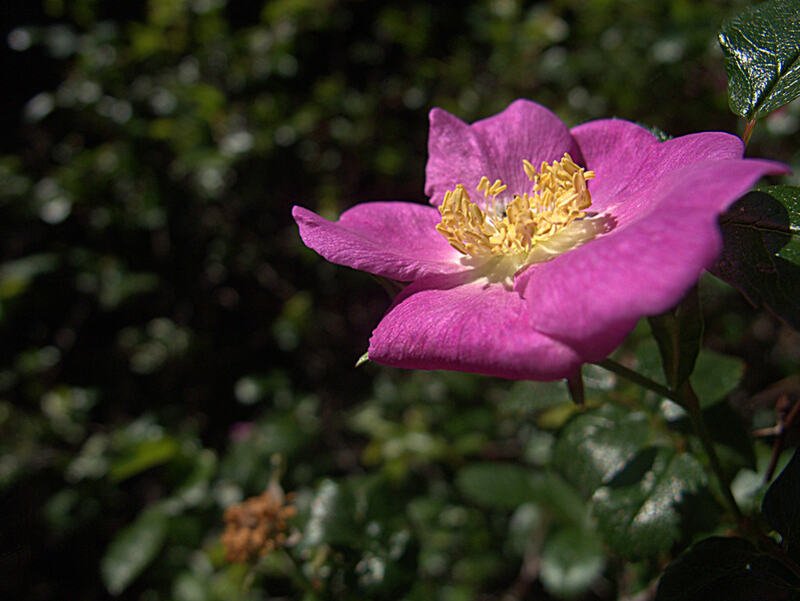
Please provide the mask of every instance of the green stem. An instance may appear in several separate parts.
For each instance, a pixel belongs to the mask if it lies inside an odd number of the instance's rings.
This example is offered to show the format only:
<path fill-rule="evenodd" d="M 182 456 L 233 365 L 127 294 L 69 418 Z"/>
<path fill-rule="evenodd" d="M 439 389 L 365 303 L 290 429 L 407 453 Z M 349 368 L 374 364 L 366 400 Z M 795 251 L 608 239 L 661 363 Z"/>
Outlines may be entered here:
<path fill-rule="evenodd" d="M 669 389 L 609 358 L 596 363 L 598 365 L 630 381 L 659 395 L 672 400 L 682 406 L 684 405 L 683 400 L 675 393 Z"/>
<path fill-rule="evenodd" d="M 702 417 L 702 413 L 696 395 L 688 382 L 683 385 L 680 392 L 671 390 L 644 376 L 622 365 L 608 358 L 596 364 L 634 383 L 656 393 L 677 403 L 687 411 L 697 434 L 709 459 L 710 466 L 716 478 L 725 501 L 738 524 L 743 524 L 743 516 L 727 482 L 709 432 Z"/>
<path fill-rule="evenodd" d="M 699 401 L 688 380 L 683 386 L 681 391 L 684 400 L 681 404 L 687 411 L 709 459 L 712 470 L 717 478 L 720 489 L 737 523 L 742 525 L 744 517 L 733 495 L 724 473 L 709 432 L 703 419 Z"/>

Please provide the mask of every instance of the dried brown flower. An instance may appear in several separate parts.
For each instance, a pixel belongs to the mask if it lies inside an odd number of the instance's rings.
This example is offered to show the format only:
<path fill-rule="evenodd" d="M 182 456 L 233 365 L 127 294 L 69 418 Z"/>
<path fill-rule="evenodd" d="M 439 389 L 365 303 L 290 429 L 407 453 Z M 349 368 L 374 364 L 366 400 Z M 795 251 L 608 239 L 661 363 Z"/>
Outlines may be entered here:
<path fill-rule="evenodd" d="M 246 562 L 253 558 L 262 556 L 286 543 L 288 525 L 286 520 L 296 514 L 296 508 L 288 503 L 294 498 L 292 492 L 285 496 L 268 490 L 259 496 L 252 497 L 239 504 L 232 505 L 226 509 L 224 517 L 226 528 L 221 538 L 226 551 L 226 560 L 233 562 Z"/>

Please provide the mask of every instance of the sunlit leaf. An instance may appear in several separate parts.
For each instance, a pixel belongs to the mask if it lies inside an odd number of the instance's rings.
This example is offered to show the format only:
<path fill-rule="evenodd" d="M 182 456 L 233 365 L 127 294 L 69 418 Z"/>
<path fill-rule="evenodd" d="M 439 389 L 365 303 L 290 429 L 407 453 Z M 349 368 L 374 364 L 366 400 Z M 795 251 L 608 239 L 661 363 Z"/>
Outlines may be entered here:
<path fill-rule="evenodd" d="M 685 495 L 695 491 L 707 481 L 703 468 L 693 456 L 676 452 L 668 447 L 649 447 L 641 452 L 620 471 L 607 486 L 599 489 L 593 497 L 593 510 L 598 522 L 598 527 L 608 545 L 619 554 L 632 558 L 651 556 L 669 549 L 680 535 L 679 524 L 681 518 L 676 508 Z"/>
<path fill-rule="evenodd" d="M 612 404 L 579 415 L 567 424 L 562 431 L 553 450 L 553 465 L 562 475 L 588 498 L 598 487 L 612 478 L 639 450 L 647 441 L 650 435 L 650 427 L 646 417 L 643 413 L 623 409 Z"/>
<path fill-rule="evenodd" d="M 766 114 L 790 102 L 800 94 L 800 0 L 774 0 L 748 8 L 723 24 L 719 37 L 720 44 L 726 56 L 725 65 L 729 80 L 728 85 L 729 104 L 735 113 L 750 120 Z"/>

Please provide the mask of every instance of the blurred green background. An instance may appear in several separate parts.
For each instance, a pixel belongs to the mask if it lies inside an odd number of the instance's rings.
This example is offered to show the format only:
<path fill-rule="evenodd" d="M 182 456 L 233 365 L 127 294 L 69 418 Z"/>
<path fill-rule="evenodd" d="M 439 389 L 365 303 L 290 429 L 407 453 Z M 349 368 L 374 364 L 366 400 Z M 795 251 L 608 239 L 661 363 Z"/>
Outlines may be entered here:
<path fill-rule="evenodd" d="M 569 125 L 607 116 L 625 117 L 676 135 L 715 128 L 736 133 L 742 126 L 727 109 L 726 81 L 716 37 L 719 25 L 745 2 L 596 0 L 427 2 L 158 0 L 131 2 L 9 0 L 2 5 L 4 98 L 0 193 L 0 595 L 9 599 L 124 599 L 192 601 L 246 599 L 393 599 L 457 601 L 475 599 L 623 598 L 649 586 L 664 556 L 717 525 L 710 510 L 681 527 L 662 549 L 628 553 L 597 537 L 588 488 L 563 426 L 574 411 L 561 384 L 515 383 L 468 375 L 353 367 L 390 299 L 367 275 L 329 264 L 303 246 L 289 214 L 299 203 L 331 218 L 358 201 L 389 199 L 423 201 L 428 109 L 438 105 L 469 121 L 495 114 L 519 96 L 550 106 Z M 741 399 L 794 372 L 800 357 L 799 336 L 716 280 L 701 283 L 707 316 L 708 369 L 722 381 L 708 395 Z M 296 547 L 271 554 L 255 568 L 225 563 L 219 538 L 224 507 L 261 492 L 279 472 L 284 489 L 297 491 Z M 790 162 L 800 172 L 797 101 L 759 124 L 748 153 Z M 635 400 L 658 426 L 660 404 L 599 371 L 587 370 L 589 403 Z M 645 368 L 655 355 L 643 323 L 620 352 Z M 736 443 L 727 457 L 730 471 L 756 467 L 764 449 Z M 746 429 L 726 403 L 718 422 Z"/>

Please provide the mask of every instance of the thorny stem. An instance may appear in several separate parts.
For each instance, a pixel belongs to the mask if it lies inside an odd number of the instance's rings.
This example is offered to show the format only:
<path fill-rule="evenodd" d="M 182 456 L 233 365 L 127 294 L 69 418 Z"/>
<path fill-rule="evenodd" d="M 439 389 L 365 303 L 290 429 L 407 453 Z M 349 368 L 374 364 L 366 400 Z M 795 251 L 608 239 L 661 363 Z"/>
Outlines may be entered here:
<path fill-rule="evenodd" d="M 687 411 L 697 434 L 709 459 L 710 466 L 716 477 L 724 499 L 738 524 L 742 526 L 744 518 L 728 485 L 708 430 L 703 419 L 698 400 L 691 386 L 688 382 L 683 385 L 680 391 L 673 391 L 611 359 L 608 358 L 596 364 L 632 382 L 656 393 L 677 403 Z"/>

